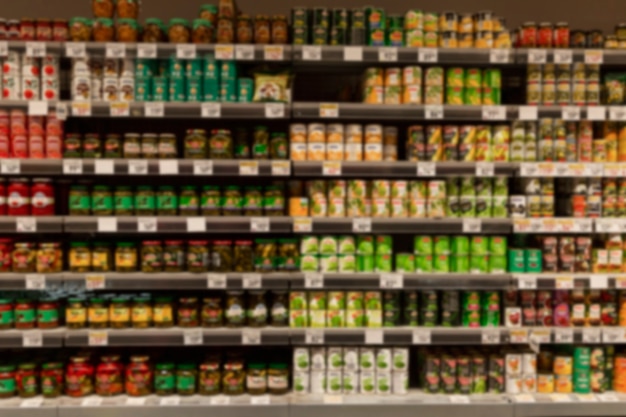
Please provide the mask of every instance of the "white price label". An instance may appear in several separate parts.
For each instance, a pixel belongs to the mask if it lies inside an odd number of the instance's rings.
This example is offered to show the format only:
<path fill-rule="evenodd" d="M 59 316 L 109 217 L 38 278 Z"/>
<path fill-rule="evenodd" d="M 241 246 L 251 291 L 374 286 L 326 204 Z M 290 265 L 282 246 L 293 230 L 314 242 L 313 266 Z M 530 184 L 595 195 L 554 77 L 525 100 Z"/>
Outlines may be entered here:
<path fill-rule="evenodd" d="M 424 63 L 434 63 L 438 62 L 438 49 L 436 48 L 420 48 L 418 52 L 418 61 Z"/>
<path fill-rule="evenodd" d="M 575 394 L 576 398 L 581 402 L 598 402 L 598 400 L 594 394 Z"/>
<path fill-rule="evenodd" d="M 358 46 L 348 46 L 344 47 L 344 61 L 348 61 L 357 62 L 363 61 L 363 48 Z"/>
<path fill-rule="evenodd" d="M 287 176 L 291 175 L 291 162 L 289 161 L 272 161 L 271 164 L 271 168 L 272 176 Z"/>
<path fill-rule="evenodd" d="M 126 117 L 130 116 L 130 103 L 125 101 L 115 101 L 110 103 L 110 117 Z"/>
<path fill-rule="evenodd" d="M 215 58 L 218 60 L 231 60 L 235 59 L 235 50 L 234 45 L 230 44 L 217 44 L 215 47 Z"/>
<path fill-rule="evenodd" d="M 343 404 L 344 397 L 341 395 L 324 395 L 323 400 L 324 404 Z"/>
<path fill-rule="evenodd" d="M 536 401 L 533 395 L 529 394 L 519 394 L 514 396 L 514 398 L 515 402 L 520 403 L 532 403 L 536 402 Z"/>
<path fill-rule="evenodd" d="M 128 397 L 126 400 L 126 405 L 129 406 L 141 406 L 145 405 L 147 398 L 145 397 Z"/>
<path fill-rule="evenodd" d="M 526 329 L 510 329 L 509 332 L 510 343 L 515 344 L 524 344 L 528 343 L 528 330 Z"/>
<path fill-rule="evenodd" d="M 200 232 L 206 232 L 207 230 L 206 223 L 206 219 L 203 217 L 189 217 L 186 219 L 187 227 L 187 232 L 195 233 Z"/>
<path fill-rule="evenodd" d="M 590 289 L 608 289 L 608 276 L 604 275 L 599 275 L 595 274 L 590 276 Z"/>
<path fill-rule="evenodd" d="M 476 169 L 475 173 L 477 177 L 491 177 L 495 176 L 495 164 L 490 162 L 477 162 L 476 165 Z"/>
<path fill-rule="evenodd" d="M 258 289 L 262 288 L 262 275 L 260 274 L 247 274 L 242 277 L 242 284 L 244 289 Z"/>
<path fill-rule="evenodd" d="M 281 45 L 264 45 L 264 59 L 270 61 L 284 61 L 284 47 Z"/>
<path fill-rule="evenodd" d="M 201 116 L 205 118 L 220 118 L 222 109 L 221 103 L 207 102 L 209 103 L 201 103 Z"/>
<path fill-rule="evenodd" d="M 559 344 L 569 344 L 573 343 L 574 334 L 573 329 L 569 328 L 554 328 L 554 343 Z"/>
<path fill-rule="evenodd" d="M 21 167 L 20 160 L 14 159 L 5 159 L 0 162 L 0 169 L 2 174 L 6 174 L 11 175 L 20 174 L 21 171 Z"/>
<path fill-rule="evenodd" d="M 319 111 L 320 117 L 325 118 L 335 118 L 339 117 L 339 107 L 338 103 L 320 103 Z"/>
<path fill-rule="evenodd" d="M 66 175 L 83 175 L 83 160 L 79 159 L 63 159 L 63 173 Z"/>
<path fill-rule="evenodd" d="M 47 116 L 48 114 L 49 109 L 48 102 L 44 101 L 40 101 L 36 100 L 38 101 L 29 101 L 28 104 L 28 115 L 31 116 Z"/>
<path fill-rule="evenodd" d="M 415 345 L 430 345 L 432 342 L 432 334 L 430 329 L 415 329 L 417 330 L 413 330 L 412 339 L 412 343 Z"/>
<path fill-rule="evenodd" d="M 261 334 L 260 330 L 252 329 L 243 329 L 242 334 L 242 344 L 245 345 L 260 345 L 261 343 Z"/>
<path fill-rule="evenodd" d="M 251 405 L 270 405 L 271 403 L 271 397 L 268 395 L 262 395 L 258 396 L 251 396 L 250 401 Z"/>
<path fill-rule="evenodd" d="M 561 276 L 555 279 L 555 288 L 557 289 L 564 290 L 573 289 L 574 287 L 574 279 L 573 277 L 563 276 L 565 277 Z"/>
<path fill-rule="evenodd" d="M 90 274 L 85 276 L 85 288 L 88 290 L 98 290 L 106 288 L 106 277 L 103 275 Z"/>
<path fill-rule="evenodd" d="M 39 274 L 27 274 L 25 277 L 25 286 L 27 290 L 44 290 L 46 287 L 46 276 Z"/>
<path fill-rule="evenodd" d="M 380 345 L 384 343 L 384 331 L 381 329 L 366 329 L 365 332 L 365 344 L 372 345 Z"/>
<path fill-rule="evenodd" d="M 604 55 L 603 54 L 603 50 L 585 50 L 585 63 L 588 64 L 602 64 L 603 62 Z"/>
<path fill-rule="evenodd" d="M 178 44 L 176 48 L 176 54 L 178 59 L 182 59 L 186 60 L 195 59 L 197 54 L 196 45 L 192 44 Z M 232 55 L 231 57 L 227 59 L 233 59 Z M 218 59 L 220 58 L 215 57 Z"/>
<path fill-rule="evenodd" d="M 214 274 L 212 273 L 207 275 L 207 287 L 210 289 L 226 289 L 227 285 L 227 275 L 223 274 Z"/>
<path fill-rule="evenodd" d="M 308 61 L 320 61 L 322 58 L 322 51 L 321 46 L 308 46 L 304 45 L 306 46 L 302 46 L 302 56 L 303 60 Z"/>
<path fill-rule="evenodd" d="M 451 395 L 447 398 L 449 398 L 450 403 L 457 404 L 469 404 L 470 400 L 469 396 L 463 395 Z"/>
<path fill-rule="evenodd" d="M 506 106 L 482 106 L 482 120 L 506 120 Z"/>
<path fill-rule="evenodd" d="M 254 45 L 246 44 L 235 45 L 235 58 L 238 60 L 253 60 L 255 57 L 255 50 Z"/>
<path fill-rule="evenodd" d="M 609 116 L 610 120 L 615 121 L 622 121 L 626 120 L 626 106 L 609 106 Z"/>
<path fill-rule="evenodd" d="M 353 226 L 352 228 L 354 233 L 371 233 L 372 231 L 372 222 L 371 218 L 354 218 L 353 221 Z"/>
<path fill-rule="evenodd" d="M 91 102 L 88 101 L 82 102 L 73 101 L 71 104 L 72 111 L 72 115 L 76 117 L 91 117 L 92 113 L 92 109 Z"/>
<path fill-rule="evenodd" d="M 518 110 L 519 112 L 518 117 L 519 115 L 519 120 L 530 121 L 536 121 L 538 118 L 538 110 L 537 106 L 519 106 Z"/>
<path fill-rule="evenodd" d="M 57 102 L 55 109 L 57 119 L 63 121 L 67 120 L 68 114 L 68 110 L 67 103 L 63 102 Z"/>
<path fill-rule="evenodd" d="M 539 64 L 545 64 L 547 61 L 547 50 L 545 49 L 529 49 L 527 53 L 528 62 L 530 63 Z"/>
<path fill-rule="evenodd" d="M 463 218 L 463 233 L 481 233 L 482 229 L 482 223 L 481 219 L 475 218 Z"/>
<path fill-rule="evenodd" d="M 108 346 L 108 332 L 106 331 L 89 331 L 88 336 L 88 345 L 91 346 Z"/>
<path fill-rule="evenodd" d="M 294 232 L 301 233 L 308 233 L 312 232 L 313 228 L 313 222 L 311 218 L 305 217 L 302 217 L 298 218 L 294 218 L 293 223 L 293 228 Z"/>
<path fill-rule="evenodd" d="M 179 171 L 179 165 L 178 160 L 174 159 L 165 159 L 163 160 L 159 160 L 159 171 L 160 175 L 178 175 Z"/>
<path fill-rule="evenodd" d="M 602 329 L 602 342 L 606 344 L 610 344 L 623 343 L 625 340 L 625 335 L 624 328 L 618 327 L 612 328 L 606 327 Z"/>
<path fill-rule="evenodd" d="M 137 54 L 138 58 L 145 59 L 153 59 L 157 58 L 157 48 L 156 44 L 152 43 L 137 43 Z"/>
<path fill-rule="evenodd" d="M 180 404 L 180 400 L 181 400 L 180 396 L 170 396 L 166 397 L 160 398 L 159 405 L 162 406 L 177 406 Z"/>
<path fill-rule="evenodd" d="M 116 59 L 122 59 L 126 57 L 126 45 L 123 43 L 107 43 L 105 47 L 106 49 L 106 57 Z"/>
<path fill-rule="evenodd" d="M 157 232 L 158 227 L 157 218 L 155 217 L 139 217 L 137 220 L 137 228 L 138 232 L 153 233 Z"/>
<path fill-rule="evenodd" d="M 165 107 L 163 102 L 144 102 L 144 111 L 145 117 L 153 117 L 157 118 L 164 117 Z"/>
<path fill-rule="evenodd" d="M 520 175 L 523 177 L 535 177 L 539 175 L 539 170 L 537 164 L 533 163 L 522 163 L 520 166 Z"/>
<path fill-rule="evenodd" d="M 6 41 L 0 41 L 0 57 L 6 57 L 8 54 L 8 42 Z"/>
<path fill-rule="evenodd" d="M 483 344 L 499 344 L 500 342 L 500 334 L 499 330 L 483 330 L 481 334 L 482 345 Z"/>
<path fill-rule="evenodd" d="M 36 218 L 22 217 L 18 217 L 16 220 L 16 231 L 20 233 L 37 233 L 37 222 Z"/>
<path fill-rule="evenodd" d="M 382 47 L 378 49 L 378 57 L 380 62 L 396 62 L 398 59 L 398 49 L 394 47 Z"/>
<path fill-rule="evenodd" d="M 404 276 L 401 274 L 389 273 L 380 274 L 380 278 L 379 284 L 381 289 L 402 289 L 404 285 Z"/>
<path fill-rule="evenodd" d="M 147 175 L 148 173 L 148 161 L 146 160 L 136 159 L 134 160 L 130 159 L 132 160 L 128 160 L 128 173 L 131 175 Z"/>
<path fill-rule="evenodd" d="M 213 161 L 207 160 L 198 160 L 193 162 L 194 174 L 195 175 L 213 175 Z"/>
<path fill-rule="evenodd" d="M 444 107 L 441 105 L 426 105 L 425 108 L 425 119 L 428 120 L 439 120 L 444 118 Z"/>
<path fill-rule="evenodd" d="M 517 280 L 518 284 L 518 288 L 521 290 L 532 290 L 537 288 L 537 277 L 533 275 L 516 275 Z"/>
<path fill-rule="evenodd" d="M 322 174 L 325 176 L 338 176 L 342 174 L 342 165 L 340 161 L 324 161 L 322 164 Z"/>
<path fill-rule="evenodd" d="M 81 402 L 81 406 L 84 407 L 99 407 L 102 403 L 102 397 L 92 396 L 90 397 L 84 398 Z"/>
<path fill-rule="evenodd" d="M 228 396 L 222 395 L 218 395 L 210 398 L 210 403 L 211 405 L 222 406 L 229 405 L 230 403 L 230 399 Z"/>
<path fill-rule="evenodd" d="M 601 341 L 601 329 L 597 328 L 583 328 L 582 331 L 582 337 L 583 343 L 600 343 Z"/>
<path fill-rule="evenodd" d="M 46 48 L 46 43 L 44 42 L 26 42 L 26 56 L 29 57 L 36 57 L 41 58 L 45 56 L 47 51 Z"/>
<path fill-rule="evenodd" d="M 508 49 L 491 49 L 490 52 L 490 63 L 508 63 L 510 60 L 510 50 Z"/>
<path fill-rule="evenodd" d="M 43 398 L 41 397 L 35 397 L 37 398 L 32 398 L 21 400 L 20 405 L 21 408 L 37 408 L 42 406 L 43 402 Z"/>
<path fill-rule="evenodd" d="M 420 177 L 432 177 L 436 175 L 436 163 L 432 162 L 421 162 L 417 163 L 417 176 Z"/>
<path fill-rule="evenodd" d="M 114 174 L 114 161 L 112 160 L 95 160 L 95 165 L 94 170 L 96 175 L 110 175 Z"/>
<path fill-rule="evenodd" d="M 85 58 L 87 54 L 86 53 L 86 47 L 85 43 L 81 42 L 65 42 L 65 48 L 66 56 L 72 58 Z"/>
<path fill-rule="evenodd" d="M 41 331 L 36 330 L 29 331 L 23 332 L 22 337 L 22 347 L 43 347 L 43 336 Z"/>
<path fill-rule="evenodd" d="M 305 288 L 323 288 L 324 286 L 324 275 L 320 273 L 305 273 L 304 276 L 305 284 Z"/>
<path fill-rule="evenodd" d="M 604 393 L 602 394 L 598 394 L 597 398 L 602 402 L 618 402 L 619 400 L 615 393 Z"/>
<path fill-rule="evenodd" d="M 573 60 L 573 51 L 570 49 L 554 49 L 553 51 L 554 59 L 554 63 L 559 64 L 572 64 Z"/>
<path fill-rule="evenodd" d="M 265 117 L 268 118 L 281 118 L 285 117 L 285 104 L 283 103 L 265 103 Z"/>
<path fill-rule="evenodd" d="M 203 331 L 200 329 L 193 329 L 191 330 L 184 330 L 183 337 L 184 345 L 188 346 L 193 345 L 203 345 Z"/>
<path fill-rule="evenodd" d="M 306 329 L 305 332 L 305 343 L 308 344 L 317 344 L 321 345 L 324 344 L 325 339 L 324 334 L 324 330 L 320 329 Z"/>
<path fill-rule="evenodd" d="M 260 233 L 268 233 L 270 230 L 270 219 L 266 217 L 255 217 L 250 219 L 250 230 L 251 232 Z"/>
<path fill-rule="evenodd" d="M 566 106 L 562 108 L 562 119 L 563 119 L 567 121 L 579 121 L 581 118 L 581 108 L 576 106 Z"/>
<path fill-rule="evenodd" d="M 616 221 L 621 219 L 603 219 L 599 218 L 595 220 L 595 228 L 596 232 L 601 233 L 622 233 L 623 222 Z"/>

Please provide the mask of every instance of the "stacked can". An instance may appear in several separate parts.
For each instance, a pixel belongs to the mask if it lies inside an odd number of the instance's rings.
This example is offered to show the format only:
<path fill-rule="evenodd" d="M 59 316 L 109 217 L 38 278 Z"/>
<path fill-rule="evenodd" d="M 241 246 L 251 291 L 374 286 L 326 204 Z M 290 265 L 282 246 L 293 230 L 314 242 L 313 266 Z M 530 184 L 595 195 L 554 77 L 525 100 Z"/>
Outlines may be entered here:
<path fill-rule="evenodd" d="M 418 66 L 409 66 L 402 69 L 402 104 L 422 104 L 423 101 L 422 96 L 422 68 Z"/>
<path fill-rule="evenodd" d="M 22 83 L 22 56 L 17 52 L 13 51 L 9 51 L 6 57 L 3 61 L 3 68 L 1 85 L 3 92 L 3 99 L 10 100 L 17 100 L 22 99 L 21 89 Z M 32 73 L 31 71 L 30 75 L 38 74 L 38 72 Z"/>
<path fill-rule="evenodd" d="M 391 189 L 390 181 L 386 180 L 374 180 L 372 183 L 372 204 L 371 215 L 375 218 L 385 218 L 390 217 L 391 211 L 390 207 Z M 406 212 L 404 209 L 404 217 L 406 217 Z M 400 205 L 402 206 L 402 200 Z"/>
<path fill-rule="evenodd" d="M 428 105 L 439 105 L 443 104 L 444 96 L 444 70 L 440 67 L 430 67 L 425 72 L 425 80 L 424 103 Z"/>
<path fill-rule="evenodd" d="M 365 12 L 367 35 L 367 39 L 366 44 L 372 46 L 386 46 L 387 17 L 386 19 L 385 9 L 370 6 L 365 8 Z"/>
<path fill-rule="evenodd" d="M 409 195 L 409 216 L 413 218 L 444 217 L 445 213 L 446 192 L 445 183 L 442 181 L 411 181 Z"/>
<path fill-rule="evenodd" d="M 346 208 L 345 206 L 347 193 L 345 180 L 332 180 L 328 182 L 328 217 L 337 218 L 341 218 L 346 217 Z"/>
<path fill-rule="evenodd" d="M 390 144 L 397 143 L 397 129 L 393 128 L 384 131 L 382 125 L 373 124 L 365 125 L 364 132 L 364 143 L 365 141 L 364 150 L 364 161 L 379 161 L 383 160 L 383 141 Z M 385 138 L 383 137 L 383 133 L 388 136 Z M 386 151 L 390 151 L 388 147 Z M 390 158 L 394 155 L 390 154 Z"/>
<path fill-rule="evenodd" d="M 59 92 L 60 88 L 59 71 L 59 56 L 54 54 L 47 54 L 42 58 L 41 85 L 41 100 L 47 101 L 58 100 L 60 97 Z"/>
<path fill-rule="evenodd" d="M 291 124 L 290 129 L 290 160 L 316 160 L 321 161 L 325 160 L 334 161 L 359 161 L 363 159 L 363 126 L 356 124 L 343 125 L 339 124 L 332 124 L 326 125 L 314 123 L 307 126 L 303 124 Z M 371 152 L 366 155 L 370 158 L 376 158 L 375 154 Z M 394 156 L 390 149 L 385 148 L 385 153 Z M 371 132 L 369 136 L 370 141 L 374 141 Z"/>
<path fill-rule="evenodd" d="M 385 93 L 383 77 L 383 68 L 372 67 L 365 70 L 363 84 L 363 102 L 370 104 L 383 104 L 385 97 Z"/>
<path fill-rule="evenodd" d="M 528 66 L 527 85 L 527 104 L 562 105 L 598 105 L 600 100 L 599 88 L 600 74 L 598 65 L 587 65 L 583 63 L 576 63 L 571 65 L 563 64 L 547 64 L 543 65 L 532 64 Z"/>
<path fill-rule="evenodd" d="M 525 352 L 521 353 L 516 352 L 514 353 L 507 353 L 505 357 L 506 387 L 506 394 L 534 393 L 537 391 L 537 354 Z"/>
<path fill-rule="evenodd" d="M 348 291 L 346 295 L 346 327 L 365 327 L 366 323 L 366 317 L 364 313 L 365 304 L 364 292 L 360 291 Z"/>
<path fill-rule="evenodd" d="M 348 186 L 347 211 L 348 217 L 367 217 L 371 216 L 372 207 L 371 194 L 371 183 L 365 180 L 348 180 Z"/>
<path fill-rule="evenodd" d="M 61 158 L 61 152 L 63 132 L 63 123 L 57 119 L 55 112 L 50 112 L 48 116 L 31 116 L 27 117 L 23 110 L 11 110 L 10 114 L 6 112 L 0 112 L 0 157 L 9 158 L 31 158 L 35 159 L 52 158 L 56 159 Z"/>
<path fill-rule="evenodd" d="M 356 248 L 357 254 L 356 258 L 357 264 L 357 272 L 365 272 L 370 273 L 374 272 L 375 268 L 375 241 L 373 236 L 357 236 L 357 244 Z"/>
<path fill-rule="evenodd" d="M 573 364 L 573 389 L 574 393 L 587 394 L 591 392 L 591 347 L 574 347 Z M 594 357 L 594 363 L 597 367 L 597 362 L 604 362 L 603 353 L 600 348 L 596 353 L 596 355 L 600 354 L 600 356 Z"/>
<path fill-rule="evenodd" d="M 424 15 L 422 11 L 417 9 L 413 9 L 406 12 L 404 19 L 404 44 L 408 47 L 420 47 L 424 46 Z"/>
<path fill-rule="evenodd" d="M 326 182 L 319 180 L 315 180 L 309 182 L 307 186 L 309 194 L 310 213 L 311 217 L 326 217 L 328 213 L 328 208 L 327 191 Z"/>
<path fill-rule="evenodd" d="M 71 64 L 71 88 L 70 93 L 72 101 L 83 101 L 102 100 L 102 76 L 104 62 L 100 59 L 92 57 L 88 58 L 80 58 L 72 59 Z"/>
<path fill-rule="evenodd" d="M 568 207 L 568 211 L 574 217 L 589 217 L 593 218 L 604 217 L 617 217 L 624 210 L 623 203 L 618 206 L 618 190 L 622 193 L 626 192 L 625 185 L 621 180 L 619 190 L 618 183 L 615 179 L 607 179 L 603 181 L 597 178 L 593 179 L 575 178 L 573 181 L 573 193 Z"/>
<path fill-rule="evenodd" d="M 392 67 L 384 69 L 384 104 L 401 104 L 402 100 L 402 83 L 403 73 L 401 68 Z"/>
<path fill-rule="evenodd" d="M 508 218 L 508 186 L 507 179 L 503 177 L 497 177 L 493 179 L 485 178 L 452 178 L 447 181 L 447 196 L 446 217 L 452 217 Z"/>
<path fill-rule="evenodd" d="M 42 74 L 41 67 L 41 62 L 40 58 L 30 57 L 23 54 L 21 57 L 21 67 L 22 71 L 21 76 L 21 83 L 20 88 L 21 94 L 20 99 L 25 100 L 41 100 L 41 80 L 40 75 Z M 58 57 L 57 59 L 57 70 L 58 68 Z M 57 83 L 58 81 L 58 75 L 57 77 Z"/>

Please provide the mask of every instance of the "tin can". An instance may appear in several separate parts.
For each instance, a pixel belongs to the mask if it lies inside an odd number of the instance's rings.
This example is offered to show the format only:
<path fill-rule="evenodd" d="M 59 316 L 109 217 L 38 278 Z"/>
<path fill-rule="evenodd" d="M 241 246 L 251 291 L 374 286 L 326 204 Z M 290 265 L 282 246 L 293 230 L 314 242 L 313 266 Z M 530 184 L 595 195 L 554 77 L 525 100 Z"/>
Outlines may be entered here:
<path fill-rule="evenodd" d="M 185 86 L 185 77 L 176 78 L 172 77 L 169 80 L 169 88 L 168 86 L 169 94 L 169 101 L 173 101 L 178 102 L 186 101 Z"/>

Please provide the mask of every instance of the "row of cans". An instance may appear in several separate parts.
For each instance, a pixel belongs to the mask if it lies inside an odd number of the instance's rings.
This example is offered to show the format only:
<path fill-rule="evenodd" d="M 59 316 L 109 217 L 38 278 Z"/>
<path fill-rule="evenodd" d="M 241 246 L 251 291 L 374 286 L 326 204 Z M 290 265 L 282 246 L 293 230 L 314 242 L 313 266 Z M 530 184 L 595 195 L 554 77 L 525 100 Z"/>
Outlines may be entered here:
<path fill-rule="evenodd" d="M 57 119 L 55 112 L 50 112 L 48 116 L 27 116 L 23 110 L 13 110 L 9 112 L 0 110 L 0 158 L 31 158 L 35 159 L 52 158 L 62 158 L 62 140 L 64 128 L 63 122 Z"/>
<path fill-rule="evenodd" d="M 42 58 L 27 57 L 25 54 L 21 54 L 11 51 L 3 61 L 3 67 L 2 76 L 0 79 L 0 85 L 4 99 L 13 100 L 38 100 L 51 101 L 59 99 L 60 84 L 59 77 L 59 55 L 48 54 Z"/>
<path fill-rule="evenodd" d="M 445 70 L 441 67 L 431 67 L 424 70 L 419 66 L 409 66 L 404 68 L 394 67 L 385 68 L 371 67 L 366 69 L 364 75 L 364 85 L 369 87 L 380 86 L 424 85 L 437 86 L 444 86 L 444 79 L 446 87 L 485 88 L 501 88 L 502 84 L 501 78 L 501 71 L 498 69 L 487 69 L 483 70 L 476 68 L 465 69 L 460 67 L 452 67 Z"/>

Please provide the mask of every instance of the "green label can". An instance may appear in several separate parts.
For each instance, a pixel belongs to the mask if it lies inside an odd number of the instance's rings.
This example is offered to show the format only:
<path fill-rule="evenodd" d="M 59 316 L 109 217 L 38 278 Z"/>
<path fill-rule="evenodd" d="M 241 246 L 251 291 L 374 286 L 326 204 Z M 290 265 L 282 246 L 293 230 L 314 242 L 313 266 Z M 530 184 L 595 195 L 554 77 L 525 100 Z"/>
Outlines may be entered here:
<path fill-rule="evenodd" d="M 452 236 L 452 245 L 451 250 L 453 255 L 469 255 L 470 251 L 469 238 L 468 236 Z"/>
<path fill-rule="evenodd" d="M 237 102 L 243 102 L 247 103 L 252 101 L 254 92 L 254 83 L 252 79 L 248 78 L 239 78 L 237 81 Z"/>
<path fill-rule="evenodd" d="M 231 80 L 223 80 L 220 83 L 220 91 L 219 89 L 220 97 L 220 101 L 225 102 L 236 102 L 237 98 L 236 87 L 237 82 L 233 79 Z"/>
<path fill-rule="evenodd" d="M 186 93 L 187 101 L 194 102 L 203 101 L 204 96 L 203 91 L 203 81 L 202 77 L 198 76 L 189 76 L 187 78 L 186 89 Z"/>
<path fill-rule="evenodd" d="M 501 256 L 491 255 L 489 258 L 489 273 L 507 273 L 507 260 L 506 256 Z"/>
<path fill-rule="evenodd" d="M 375 265 L 374 255 L 363 255 L 359 254 L 358 256 L 357 254 L 357 272 L 367 272 L 369 273 L 374 272 L 374 263 Z"/>
<path fill-rule="evenodd" d="M 376 268 L 376 272 L 392 272 L 392 256 L 390 255 L 375 255 Z"/>
<path fill-rule="evenodd" d="M 168 77 L 154 77 L 152 80 L 152 92 L 151 96 L 154 101 L 161 102 L 165 102 L 169 101 L 169 82 Z"/>
<path fill-rule="evenodd" d="M 391 255 L 393 251 L 393 240 L 391 236 L 387 235 L 380 235 L 376 237 L 376 255 Z"/>
<path fill-rule="evenodd" d="M 415 273 L 415 255 L 408 253 L 397 253 L 396 256 L 396 272 L 403 273 Z"/>
<path fill-rule="evenodd" d="M 14 321 L 14 312 L 11 310 L 7 311 L 4 311 L 0 312 L 0 324 L 12 324 Z"/>
<path fill-rule="evenodd" d="M 451 272 L 456 273 L 470 273 L 470 259 L 469 255 L 451 255 Z"/>
<path fill-rule="evenodd" d="M 432 237 L 430 236 L 416 236 L 414 239 L 414 251 L 416 255 L 430 255 L 434 253 L 433 250 L 434 247 Z"/>
<path fill-rule="evenodd" d="M 450 256 L 441 254 L 442 255 L 434 255 L 433 269 L 435 273 L 449 273 L 450 271 Z"/>
<path fill-rule="evenodd" d="M 146 193 L 148 194 L 140 193 L 135 194 L 135 206 L 137 210 L 154 210 L 156 205 L 154 193 Z"/>
<path fill-rule="evenodd" d="M 135 79 L 144 77 L 148 78 L 156 75 L 156 65 L 157 61 L 153 59 L 137 59 L 135 66 Z"/>
<path fill-rule="evenodd" d="M 416 273 L 433 273 L 433 255 L 416 255 L 415 262 L 416 260 Z"/>
<path fill-rule="evenodd" d="M 178 210 L 178 196 L 174 193 L 159 193 L 156 199 L 156 206 L 158 211 L 165 210 Z"/>
<path fill-rule="evenodd" d="M 186 100 L 185 87 L 185 77 L 170 77 L 169 82 L 169 95 L 170 101 L 177 102 L 183 102 Z"/>
<path fill-rule="evenodd" d="M 203 85 L 204 101 L 210 102 L 214 102 L 219 101 L 220 97 L 219 92 L 220 94 L 219 87 L 219 81 L 215 78 L 209 78 L 205 77 L 203 80 Z"/>
<path fill-rule="evenodd" d="M 508 251 L 509 265 L 509 272 L 516 273 L 521 273 L 525 272 L 525 250 L 519 249 L 511 249 Z"/>
<path fill-rule="evenodd" d="M 538 273 L 542 272 L 542 257 L 541 250 L 537 249 L 525 249 L 524 252 L 524 261 L 526 272 L 531 273 Z"/>
<path fill-rule="evenodd" d="M 489 244 L 490 240 L 489 237 L 476 236 L 472 236 L 471 240 L 470 249 L 470 253 L 473 255 L 489 255 Z"/>
<path fill-rule="evenodd" d="M 204 56 L 203 61 L 204 68 L 203 69 L 203 74 L 205 78 L 210 78 L 219 81 L 219 67 L 218 63 L 215 58 L 214 54 L 208 54 Z"/>
<path fill-rule="evenodd" d="M 169 59 L 168 64 L 169 62 L 167 74 L 171 77 L 180 78 L 184 77 L 185 73 L 185 62 L 182 60 L 177 58 L 176 55 L 172 55 Z"/>
<path fill-rule="evenodd" d="M 471 255 L 470 260 L 470 273 L 489 273 L 489 255 Z"/>
<path fill-rule="evenodd" d="M 204 59 L 200 58 L 195 58 L 197 59 L 192 59 L 186 60 L 185 65 L 185 77 L 199 77 L 203 76 Z"/>
<path fill-rule="evenodd" d="M 450 254 L 450 237 L 448 236 L 443 235 L 441 236 L 435 236 L 434 239 L 434 254 L 437 255 L 445 255 Z"/>
<path fill-rule="evenodd" d="M 220 78 L 222 82 L 227 80 L 234 81 L 237 79 L 237 67 L 235 61 L 221 61 L 220 66 Z"/>
<path fill-rule="evenodd" d="M 362 255 L 374 255 L 374 240 L 372 236 L 357 236 L 357 254 Z"/>
<path fill-rule="evenodd" d="M 152 94 L 153 90 L 152 85 L 152 78 L 146 77 L 135 77 L 135 101 L 141 102 L 150 101 L 152 100 Z"/>

